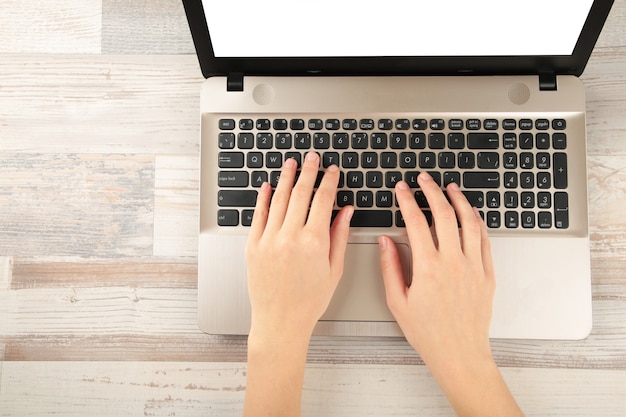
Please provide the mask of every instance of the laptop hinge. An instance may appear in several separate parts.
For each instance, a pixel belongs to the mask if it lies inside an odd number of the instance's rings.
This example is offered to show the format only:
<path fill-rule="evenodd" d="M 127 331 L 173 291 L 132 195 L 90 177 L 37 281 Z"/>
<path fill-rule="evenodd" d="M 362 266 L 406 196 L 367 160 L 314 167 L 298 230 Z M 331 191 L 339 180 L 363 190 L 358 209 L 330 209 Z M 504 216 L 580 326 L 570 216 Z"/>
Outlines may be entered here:
<path fill-rule="evenodd" d="M 244 73 L 229 73 L 227 77 L 227 91 L 244 91 Z"/>
<path fill-rule="evenodd" d="M 541 91 L 553 91 L 557 90 L 557 81 L 556 74 L 551 72 L 543 72 L 539 74 L 539 86 Z"/>

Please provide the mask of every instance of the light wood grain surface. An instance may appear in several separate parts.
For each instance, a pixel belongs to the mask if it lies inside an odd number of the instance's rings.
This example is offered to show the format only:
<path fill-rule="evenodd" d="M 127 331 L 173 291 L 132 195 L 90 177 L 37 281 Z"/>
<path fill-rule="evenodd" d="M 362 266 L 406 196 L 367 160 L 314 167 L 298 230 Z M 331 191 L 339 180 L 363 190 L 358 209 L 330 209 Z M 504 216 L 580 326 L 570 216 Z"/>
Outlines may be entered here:
<path fill-rule="evenodd" d="M 180 0 L 38 0 L 28 2 L 1 0 L 0 15 L 0 416 L 86 415 L 239 416 L 245 387 L 245 337 L 206 336 L 196 326 L 196 278 L 197 266 L 199 95 L 202 78 Z M 589 188 L 594 325 L 590 338 L 575 342 L 494 340 L 494 353 L 513 392 L 529 416 L 626 416 L 626 95 L 626 0 L 617 0 L 582 79 L 587 88 Z M 311 345 L 304 392 L 304 415 L 371 416 L 450 416 L 454 414 L 418 357 L 402 338 L 316 338 Z"/>

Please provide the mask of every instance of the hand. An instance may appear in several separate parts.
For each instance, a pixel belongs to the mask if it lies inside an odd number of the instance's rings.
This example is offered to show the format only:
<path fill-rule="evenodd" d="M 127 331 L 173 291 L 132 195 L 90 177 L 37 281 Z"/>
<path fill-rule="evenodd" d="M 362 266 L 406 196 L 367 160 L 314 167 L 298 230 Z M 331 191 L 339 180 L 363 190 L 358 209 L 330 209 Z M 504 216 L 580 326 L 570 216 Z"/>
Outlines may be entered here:
<path fill-rule="evenodd" d="M 420 355 L 441 387 L 459 416 L 523 416 L 505 384 L 492 357 L 489 342 L 489 331 L 495 287 L 495 280 L 489 240 L 485 226 L 476 210 L 472 208 L 455 183 L 448 185 L 447 190 L 452 206 L 447 200 L 440 188 L 427 173 L 421 173 L 418 180 L 431 208 L 434 225 L 434 237 L 408 186 L 404 181 L 397 184 L 396 195 L 405 222 L 412 251 L 413 276 L 410 287 L 406 286 L 395 243 L 389 238 L 381 235 L 379 242 L 381 249 L 381 263 L 388 305 L 409 342 Z M 457 219 L 461 226 L 458 230 Z"/>
<path fill-rule="evenodd" d="M 348 239 L 350 218 L 353 212 L 353 207 L 344 207 L 330 228 L 331 219 L 339 178 L 339 169 L 333 165 L 328 168 L 312 202 L 311 198 L 319 167 L 319 154 L 310 151 L 305 158 L 298 181 L 294 186 L 297 167 L 296 161 L 292 159 L 285 161 L 278 185 L 272 199 L 269 184 L 264 184 L 259 193 L 247 245 L 248 282 L 252 314 L 251 334 L 261 332 L 272 337 L 303 338 L 308 342 L 315 325 L 328 306 L 343 272 L 344 257 Z"/>

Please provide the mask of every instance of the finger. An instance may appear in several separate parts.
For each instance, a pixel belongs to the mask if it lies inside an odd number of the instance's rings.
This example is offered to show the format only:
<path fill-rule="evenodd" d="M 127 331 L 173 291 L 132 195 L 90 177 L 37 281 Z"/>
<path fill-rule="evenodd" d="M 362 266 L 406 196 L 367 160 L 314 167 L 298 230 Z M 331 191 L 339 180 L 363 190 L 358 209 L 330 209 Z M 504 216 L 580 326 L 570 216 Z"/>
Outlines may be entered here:
<path fill-rule="evenodd" d="M 386 236 L 379 236 L 379 244 L 381 256 L 380 260 L 383 279 L 385 288 L 387 304 L 394 317 L 402 311 L 402 307 L 406 301 L 408 288 L 407 288 L 397 249 L 392 239 Z"/>
<path fill-rule="evenodd" d="M 456 212 L 461 228 L 461 241 L 462 249 L 464 254 L 475 259 L 480 259 L 481 245 L 481 227 L 473 208 L 469 203 L 466 197 L 461 191 L 456 183 L 450 183 L 447 188 L 448 196 Z"/>
<path fill-rule="evenodd" d="M 284 223 L 288 226 L 302 227 L 305 223 L 311 202 L 311 198 L 317 177 L 318 173 L 320 160 L 319 155 L 315 152 L 309 152 L 306 156 L 298 180 L 291 193 L 290 199 Z"/>
<path fill-rule="evenodd" d="M 488 279 L 495 280 L 495 272 L 493 262 L 490 240 L 489 239 L 487 228 L 478 211 L 475 207 L 474 209 L 475 215 L 479 221 L 481 232 L 481 253 L 482 259 L 483 269 Z"/>
<path fill-rule="evenodd" d="M 330 165 L 327 169 L 321 182 L 315 194 L 311 207 L 307 222 L 307 226 L 317 230 L 324 230 L 321 228 L 327 228 L 331 221 L 332 213 L 336 197 L 340 173 L 337 165 Z"/>
<path fill-rule="evenodd" d="M 396 196 L 405 224 L 410 243 L 414 253 L 419 253 L 426 257 L 430 257 L 434 255 L 436 249 L 428 223 L 425 217 L 415 200 L 413 192 L 403 180 L 396 184 L 395 189 Z"/>
<path fill-rule="evenodd" d="M 258 241 L 261 237 L 265 229 L 268 217 L 270 200 L 271 198 L 271 188 L 268 182 L 264 182 L 259 191 L 256 202 L 252 221 L 248 237 L 249 241 Z"/>
<path fill-rule="evenodd" d="M 345 206 L 340 211 L 333 222 L 330 232 L 330 252 L 329 257 L 330 261 L 331 275 L 338 282 L 343 273 L 345 255 L 349 238 L 350 222 L 355 209 L 351 206 Z"/>
<path fill-rule="evenodd" d="M 418 177 L 418 182 L 426 198 L 431 209 L 435 229 L 439 246 L 439 250 L 454 250 L 461 251 L 457 222 L 457 218 L 454 209 L 447 200 L 438 184 L 432 178 L 427 172 L 422 172 Z"/>
<path fill-rule="evenodd" d="M 297 164 L 295 160 L 290 158 L 284 162 L 279 181 L 271 201 L 269 213 L 266 228 L 272 230 L 278 229 L 282 226 L 290 199 L 291 193 L 295 179 Z"/>

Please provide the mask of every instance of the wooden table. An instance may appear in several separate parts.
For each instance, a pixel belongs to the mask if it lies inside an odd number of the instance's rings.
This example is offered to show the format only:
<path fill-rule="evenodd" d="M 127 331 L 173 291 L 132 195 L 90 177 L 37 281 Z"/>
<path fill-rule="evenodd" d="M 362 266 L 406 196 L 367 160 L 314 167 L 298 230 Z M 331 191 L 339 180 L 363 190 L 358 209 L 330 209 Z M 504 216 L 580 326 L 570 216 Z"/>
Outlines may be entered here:
<path fill-rule="evenodd" d="M 62 415 L 67 416 L 199 415 L 240 416 L 245 387 L 245 338 L 212 336 L 201 333 L 196 326 L 196 277 L 197 267 L 199 96 L 202 79 L 180 1 L 65 0 L 24 2 L 3 0 L 0 10 L 0 314 L 0 416 Z M 492 348 L 513 393 L 529 416 L 626 416 L 626 120 L 626 0 L 617 0 L 583 77 L 587 90 L 590 211 L 592 250 L 594 329 L 589 339 L 575 342 L 495 340 Z M 450 416 L 454 414 L 421 361 L 403 339 L 365 338 L 316 338 L 311 345 L 304 391 L 304 415 L 343 416 Z"/>

